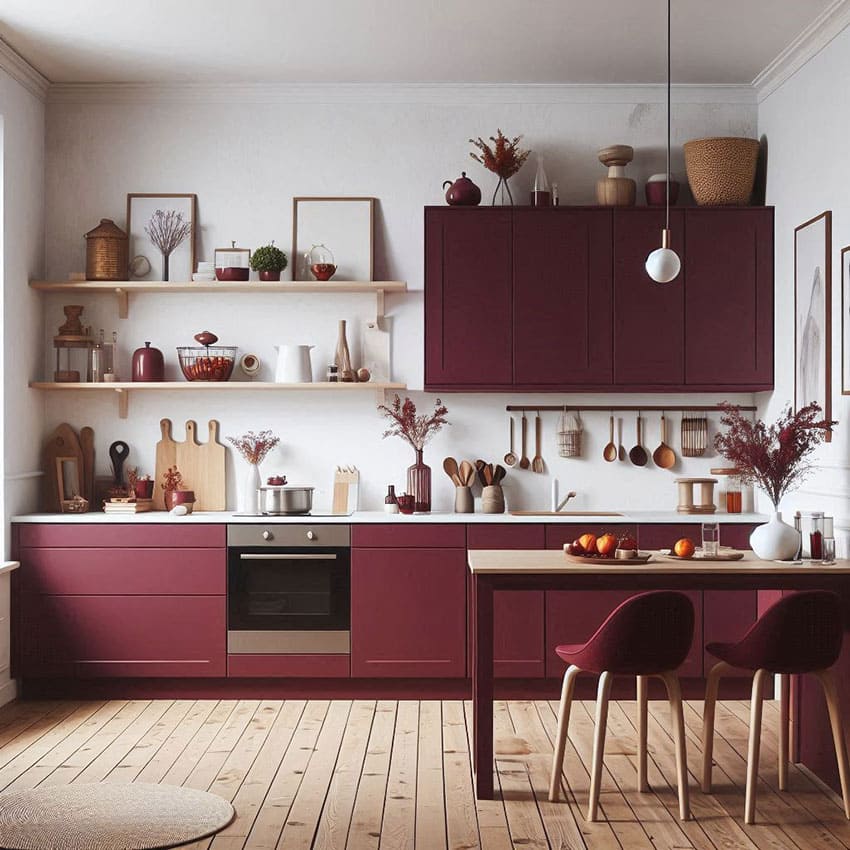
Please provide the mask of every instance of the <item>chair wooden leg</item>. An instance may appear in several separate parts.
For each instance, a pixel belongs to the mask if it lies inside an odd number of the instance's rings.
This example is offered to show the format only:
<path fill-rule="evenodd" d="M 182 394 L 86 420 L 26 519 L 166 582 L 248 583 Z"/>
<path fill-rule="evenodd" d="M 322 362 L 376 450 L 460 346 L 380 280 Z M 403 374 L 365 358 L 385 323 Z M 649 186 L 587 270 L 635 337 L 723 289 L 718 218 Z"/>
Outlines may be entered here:
<path fill-rule="evenodd" d="M 845 815 L 850 820 L 850 793 L 848 789 L 848 780 L 850 780 L 846 742 L 843 729 L 838 692 L 832 669 L 816 672 L 823 689 L 827 704 L 839 772 Z"/>
<path fill-rule="evenodd" d="M 703 721 L 703 759 L 701 789 L 704 793 L 711 793 L 712 784 L 713 750 L 715 713 L 720 677 L 732 667 L 724 662 L 719 662 L 711 668 L 707 677 Z"/>
<path fill-rule="evenodd" d="M 745 824 L 755 824 L 755 814 L 762 720 L 763 694 L 764 683 L 769 674 L 768 670 L 760 669 L 755 672 L 752 688 L 749 737 L 748 749 L 745 806 Z"/>
<path fill-rule="evenodd" d="M 597 821 L 597 817 L 603 762 L 604 745 L 607 725 L 608 705 L 614 675 L 606 671 L 601 674 L 598 687 L 596 710 L 596 718 L 591 773 L 591 779 L 587 818 L 589 822 Z"/>
<path fill-rule="evenodd" d="M 557 736 L 552 765 L 552 769 L 549 792 L 549 800 L 556 803 L 559 799 L 561 784 L 561 777 L 569 723 L 573 695 L 576 678 L 581 671 L 577 666 L 570 666 L 565 673 L 563 681 L 561 698 L 559 707 L 558 718 Z"/>
<path fill-rule="evenodd" d="M 790 705 L 790 674 L 780 674 L 779 678 L 780 716 L 778 762 L 778 786 L 780 791 L 787 791 L 789 758 L 789 741 L 790 719 L 789 715 Z"/>
<path fill-rule="evenodd" d="M 648 676 L 637 676 L 636 686 L 637 710 L 638 745 L 637 750 L 638 762 L 637 767 L 639 792 L 646 792 L 650 790 L 647 777 L 647 741 L 648 719 L 647 713 L 648 709 Z"/>
<path fill-rule="evenodd" d="M 688 774 L 683 706 L 679 679 L 676 671 L 669 671 L 659 675 L 664 682 L 667 690 L 671 713 L 671 720 L 675 748 L 678 789 L 679 795 L 679 816 L 682 821 L 690 820 Z"/>

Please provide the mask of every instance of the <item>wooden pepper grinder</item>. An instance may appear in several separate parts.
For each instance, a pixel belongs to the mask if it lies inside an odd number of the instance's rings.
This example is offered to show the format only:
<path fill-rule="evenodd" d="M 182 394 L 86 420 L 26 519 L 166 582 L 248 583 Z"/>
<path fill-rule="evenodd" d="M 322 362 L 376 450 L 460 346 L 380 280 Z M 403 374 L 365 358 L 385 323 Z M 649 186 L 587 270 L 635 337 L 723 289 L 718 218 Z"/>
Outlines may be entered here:
<path fill-rule="evenodd" d="M 627 145 L 613 145 L 598 150 L 598 160 L 608 167 L 608 176 L 598 180 L 596 185 L 597 203 L 603 206 L 634 206 L 636 197 L 636 182 L 630 178 L 625 177 L 624 168 L 634 157 L 634 149 Z"/>

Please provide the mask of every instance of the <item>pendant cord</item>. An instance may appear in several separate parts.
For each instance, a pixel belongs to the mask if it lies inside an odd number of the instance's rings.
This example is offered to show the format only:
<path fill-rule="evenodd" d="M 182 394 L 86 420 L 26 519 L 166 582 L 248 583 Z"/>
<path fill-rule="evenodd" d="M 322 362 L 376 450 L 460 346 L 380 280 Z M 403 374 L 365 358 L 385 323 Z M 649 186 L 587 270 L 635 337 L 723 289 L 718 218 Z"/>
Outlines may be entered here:
<path fill-rule="evenodd" d="M 667 132 L 666 173 L 666 228 L 669 232 L 670 226 L 670 169 L 671 147 L 671 0 L 667 0 Z"/>

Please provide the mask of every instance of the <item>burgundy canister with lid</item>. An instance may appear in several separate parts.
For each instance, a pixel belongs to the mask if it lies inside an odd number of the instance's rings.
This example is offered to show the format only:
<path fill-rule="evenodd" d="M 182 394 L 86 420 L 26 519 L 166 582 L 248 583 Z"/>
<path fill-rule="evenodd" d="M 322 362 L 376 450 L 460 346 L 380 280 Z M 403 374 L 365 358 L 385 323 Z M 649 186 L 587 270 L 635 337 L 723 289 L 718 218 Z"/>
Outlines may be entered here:
<path fill-rule="evenodd" d="M 132 360 L 132 382 L 159 382 L 164 381 L 164 357 L 162 351 L 152 346 L 150 342 L 146 340 L 144 348 L 139 348 L 134 352 Z"/>

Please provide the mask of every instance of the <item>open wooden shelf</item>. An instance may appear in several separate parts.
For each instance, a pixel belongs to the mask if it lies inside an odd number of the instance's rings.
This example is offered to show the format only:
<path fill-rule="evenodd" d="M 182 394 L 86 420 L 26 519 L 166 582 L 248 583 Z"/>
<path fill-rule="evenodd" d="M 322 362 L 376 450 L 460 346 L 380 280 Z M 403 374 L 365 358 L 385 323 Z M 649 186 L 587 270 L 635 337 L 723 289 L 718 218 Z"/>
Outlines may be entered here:
<path fill-rule="evenodd" d="M 329 294 L 374 294 L 377 300 L 376 318 L 381 319 L 384 314 L 384 297 L 386 293 L 407 292 L 407 283 L 403 281 L 291 281 L 269 282 L 252 281 L 240 282 L 182 282 L 134 280 L 130 281 L 30 281 L 31 289 L 48 293 L 111 294 L 118 298 L 119 318 L 127 318 L 129 309 L 129 294 L 225 293 L 259 294 L 296 293 Z"/>
<path fill-rule="evenodd" d="M 139 392 L 186 391 L 202 392 L 241 391 L 249 392 L 264 391 L 315 392 L 348 393 L 376 393 L 383 400 L 385 391 L 404 391 L 407 384 L 394 382 L 336 383 L 323 382 L 301 383 L 284 383 L 239 381 L 223 382 L 181 381 L 161 382 L 63 383 L 34 381 L 29 384 L 30 388 L 44 391 L 111 392 L 116 394 L 119 406 L 119 418 L 127 419 L 130 393 Z"/>

